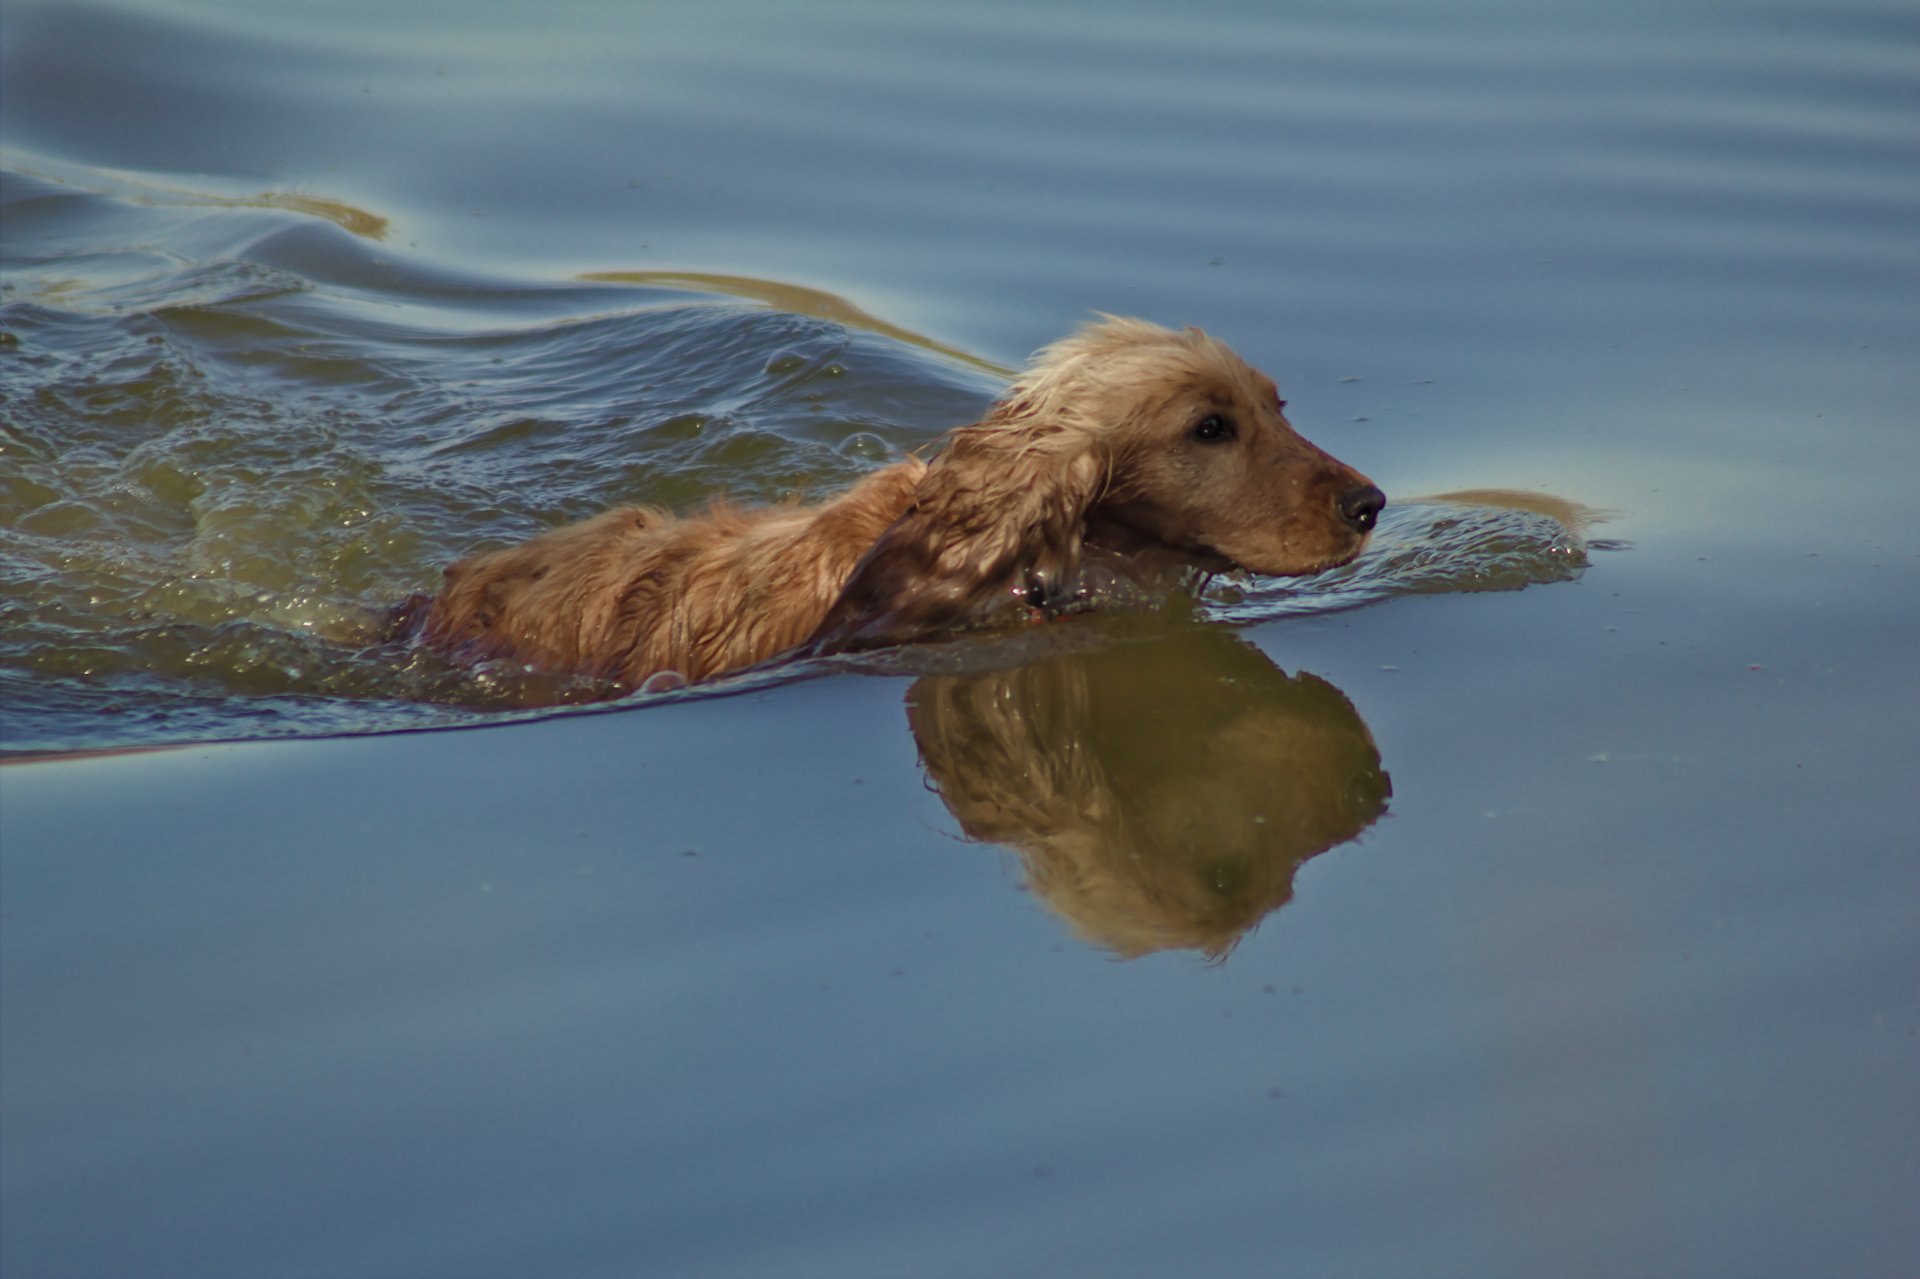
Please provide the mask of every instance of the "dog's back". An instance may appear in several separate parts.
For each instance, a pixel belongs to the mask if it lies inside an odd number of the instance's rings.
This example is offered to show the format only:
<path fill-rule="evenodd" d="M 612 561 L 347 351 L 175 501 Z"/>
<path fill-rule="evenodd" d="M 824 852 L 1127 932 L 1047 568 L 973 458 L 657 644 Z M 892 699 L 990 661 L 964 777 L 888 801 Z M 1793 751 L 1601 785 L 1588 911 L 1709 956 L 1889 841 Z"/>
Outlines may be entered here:
<path fill-rule="evenodd" d="M 910 459 L 868 477 L 836 500 L 818 507 L 778 506 L 745 510 L 719 504 L 697 517 L 679 518 L 649 507 L 621 507 L 515 546 L 469 557 L 446 569 L 444 585 L 419 622 L 419 641 L 462 662 L 508 660 L 544 670 L 570 671 L 635 687 L 655 672 L 674 672 L 691 682 L 759 662 L 805 642 L 821 624 L 860 557 L 906 506 L 925 465 Z"/>

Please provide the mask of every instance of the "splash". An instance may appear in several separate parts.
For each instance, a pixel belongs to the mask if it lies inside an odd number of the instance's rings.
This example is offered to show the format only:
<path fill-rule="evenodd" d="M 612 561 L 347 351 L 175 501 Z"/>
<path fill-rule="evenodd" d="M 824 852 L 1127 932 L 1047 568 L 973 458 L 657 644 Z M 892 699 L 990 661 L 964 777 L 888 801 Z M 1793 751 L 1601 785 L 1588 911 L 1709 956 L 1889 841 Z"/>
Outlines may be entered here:
<path fill-rule="evenodd" d="M 1547 494 L 1489 488 L 1392 502 L 1384 513 L 1364 555 L 1349 565 L 1304 579 L 1239 579 L 1211 584 L 1203 596 L 1209 612 L 1220 620 L 1244 624 L 1291 616 L 1342 611 L 1405 595 L 1508 590 L 1573 580 L 1588 567 L 1593 549 L 1617 549 L 1622 543 L 1590 541 L 1586 532 L 1607 517 L 1602 511 Z"/>

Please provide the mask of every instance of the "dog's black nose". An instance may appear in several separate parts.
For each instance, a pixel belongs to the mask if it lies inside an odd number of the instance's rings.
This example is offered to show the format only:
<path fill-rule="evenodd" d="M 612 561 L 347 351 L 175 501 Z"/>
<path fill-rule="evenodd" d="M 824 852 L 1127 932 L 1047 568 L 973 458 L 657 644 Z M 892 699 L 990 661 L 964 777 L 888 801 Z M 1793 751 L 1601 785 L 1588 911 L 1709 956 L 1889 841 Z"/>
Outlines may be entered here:
<path fill-rule="evenodd" d="M 1352 527 L 1361 532 L 1369 532 L 1374 528 L 1379 514 L 1386 504 L 1385 494 L 1375 486 L 1367 485 L 1347 491 L 1338 498 L 1337 506 L 1341 515 Z"/>

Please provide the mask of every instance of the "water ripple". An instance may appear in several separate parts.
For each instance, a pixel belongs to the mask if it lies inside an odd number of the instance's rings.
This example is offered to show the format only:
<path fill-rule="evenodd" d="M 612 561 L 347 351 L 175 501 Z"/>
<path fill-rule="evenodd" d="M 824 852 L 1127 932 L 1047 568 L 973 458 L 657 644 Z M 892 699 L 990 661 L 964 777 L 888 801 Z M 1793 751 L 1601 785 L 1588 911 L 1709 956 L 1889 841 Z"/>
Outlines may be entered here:
<path fill-rule="evenodd" d="M 919 336 L 819 291 L 737 277 L 643 275 L 528 286 L 444 272 L 380 250 L 310 208 L 274 201 L 149 201 L 109 174 L 91 191 L 71 167 L 58 183 L 10 172 L 6 210 L 27 209 L 32 233 L 14 241 L 0 383 L 11 413 L 0 434 L 0 669 L 7 683 L 7 749 L 111 747 L 197 739 L 366 731 L 444 724 L 607 697 L 609 687 L 506 670 L 466 670 L 377 642 L 384 607 L 434 584 L 444 563 L 625 501 L 689 508 L 722 491 L 747 502 L 814 498 L 976 416 L 1004 385 L 994 364 Z M 1586 561 L 1575 515 L 1483 494 L 1394 506 L 1359 564 L 1303 583 L 1216 583 L 1203 601 L 1204 614 L 1234 624 L 1354 606 L 1408 592 L 1507 588 L 1573 576 Z"/>

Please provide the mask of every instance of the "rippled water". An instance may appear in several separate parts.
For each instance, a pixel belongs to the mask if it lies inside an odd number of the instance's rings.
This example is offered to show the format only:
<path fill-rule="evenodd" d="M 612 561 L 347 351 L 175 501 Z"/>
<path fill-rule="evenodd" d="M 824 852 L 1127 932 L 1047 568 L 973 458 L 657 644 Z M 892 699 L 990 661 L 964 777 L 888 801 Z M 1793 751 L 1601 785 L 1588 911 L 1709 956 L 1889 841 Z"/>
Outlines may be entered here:
<path fill-rule="evenodd" d="M 1619 3 L 724 5 L 5 0 L 0 46 L 0 740 L 0 1261 L 6 1275 L 748 1274 L 1912 1275 L 1920 1181 L 1920 835 L 1906 793 L 1920 756 L 1919 626 L 1920 222 L 1920 23 L 1881 0 Z M 1302 432 L 1380 482 L 1394 502 L 1364 559 L 1311 581 L 1211 581 L 1200 600 L 748 673 L 704 692 L 595 702 L 606 689 L 457 668 L 377 641 L 370 620 L 458 557 L 618 503 L 812 498 L 979 414 L 1028 352 L 1099 311 L 1206 327 L 1279 379 Z"/>
<path fill-rule="evenodd" d="M 269 196 L 222 198 L 67 166 L 43 172 L 22 156 L 3 189 L 11 268 L 0 391 L 12 408 L 0 463 L 0 560 L 8 569 L 0 669 L 8 699 L 7 748 L 98 747 L 486 722 L 448 706 L 500 709 L 606 698 L 593 683 L 454 669 L 429 654 L 378 642 L 381 613 L 475 547 L 499 545 L 624 501 L 688 507 L 716 494 L 768 502 L 820 496 L 977 414 L 1003 385 L 993 365 L 916 338 L 833 297 L 767 281 L 640 275 L 529 286 L 433 272 L 381 246 L 386 220 L 370 212 Z M 1219 588 L 1220 615 L 1242 623 L 1421 590 L 1515 586 L 1569 576 L 1585 563 L 1578 508 L 1529 510 L 1500 500 L 1393 508 L 1372 557 L 1319 583 Z"/>
<path fill-rule="evenodd" d="M 666 287 L 570 284 L 537 290 L 474 281 L 434 292 L 428 280 L 347 291 L 315 261 L 369 271 L 371 254 L 337 226 L 266 212 L 240 261 L 179 263 L 138 204 L 14 177 L 7 218 L 16 237 L 99 208 L 153 255 L 138 281 L 83 295 L 72 278 L 107 269 L 94 257 L 17 258 L 18 282 L 8 316 L 18 355 L 5 374 L 14 413 L 6 449 L 6 559 L 12 570 L 5 660 L 15 697 L 40 713 L 8 718 L 13 741 L 94 745 L 463 722 L 420 703 L 514 704 L 566 691 L 493 683 L 396 648 L 373 648 L 381 610 L 436 581 L 440 567 L 469 552 L 628 500 L 688 505 L 717 492 L 773 501 L 831 489 L 931 433 L 914 418 L 959 420 L 991 394 L 982 372 L 833 320 Z"/>

